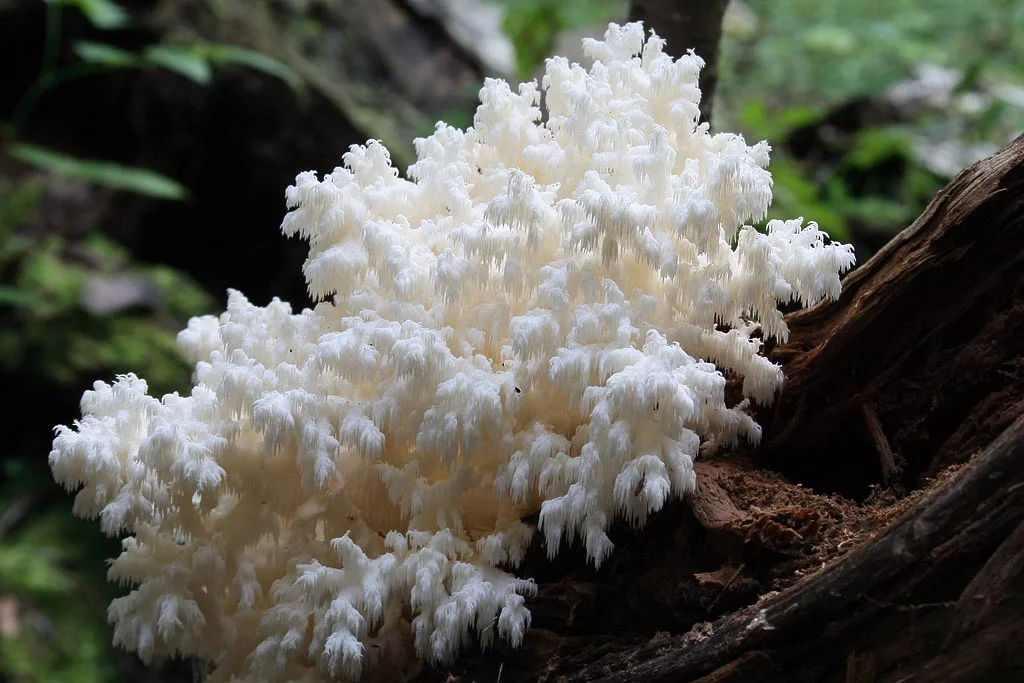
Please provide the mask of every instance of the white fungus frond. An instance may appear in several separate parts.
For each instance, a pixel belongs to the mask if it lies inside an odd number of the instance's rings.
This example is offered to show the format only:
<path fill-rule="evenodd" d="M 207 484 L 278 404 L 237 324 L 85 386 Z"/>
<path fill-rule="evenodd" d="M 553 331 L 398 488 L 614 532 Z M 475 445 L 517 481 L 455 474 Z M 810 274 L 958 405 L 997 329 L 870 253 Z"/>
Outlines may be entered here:
<path fill-rule="evenodd" d="M 749 402 L 770 403 L 783 382 L 782 370 L 760 353 L 765 337 L 785 341 L 788 331 L 779 303 L 813 304 L 840 296 L 840 275 L 854 265 L 853 251 L 803 219 L 750 226 L 766 216 L 772 195 L 768 145 L 699 125 L 699 56 L 669 57 L 662 40 L 638 24 L 612 25 L 603 39 L 584 42 L 591 68 L 552 57 L 539 85 L 485 81 L 472 128 L 462 131 L 443 124 L 415 144 L 419 158 L 402 178 L 382 142 L 353 146 L 331 174 L 301 173 L 286 193 L 288 212 L 281 229 L 310 243 L 304 273 L 317 305 L 298 314 L 278 299 L 261 308 L 231 290 L 225 314 L 193 319 L 177 340 L 196 371 L 191 395 L 151 398 L 144 381 L 129 374 L 85 392 L 81 422 L 57 430 L 49 460 L 55 479 L 76 494 L 75 513 L 99 518 L 105 533 L 126 536 L 109 578 L 134 587 L 109 607 L 115 641 L 145 659 L 180 654 L 216 663 L 218 681 L 402 680 L 417 659 L 448 663 L 462 650 L 501 639 L 520 646 L 529 626 L 533 582 L 513 576 L 537 534 L 552 558 L 567 544 L 582 543 L 589 561 L 599 566 L 614 550 L 607 531 L 616 518 L 637 526 L 696 486 L 693 462 L 699 451 L 761 438 Z M 727 407 L 725 372 L 742 379 L 743 402 Z"/>

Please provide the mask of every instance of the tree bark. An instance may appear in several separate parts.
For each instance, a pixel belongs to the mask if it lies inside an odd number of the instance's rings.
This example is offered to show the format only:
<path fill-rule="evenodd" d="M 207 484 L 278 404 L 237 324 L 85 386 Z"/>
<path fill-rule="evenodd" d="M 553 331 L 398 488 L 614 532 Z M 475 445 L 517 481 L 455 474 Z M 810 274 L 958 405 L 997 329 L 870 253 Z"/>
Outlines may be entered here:
<path fill-rule="evenodd" d="M 943 467 L 964 462 L 985 446 L 1024 410 L 1024 135 L 993 156 L 959 173 L 935 198 L 915 222 L 845 280 L 839 302 L 788 315 L 790 342 L 769 354 L 785 366 L 786 386 L 773 412 L 761 418 L 767 426 L 763 460 L 772 467 L 822 487 L 861 496 L 896 465 L 903 469 L 898 484 L 915 488 L 922 475 L 933 475 Z"/>
<path fill-rule="evenodd" d="M 717 66 L 723 21 L 729 0 L 633 0 L 629 16 L 629 21 L 643 21 L 648 30 L 653 29 L 666 40 L 669 51 L 678 56 L 691 49 L 706 62 L 700 77 L 702 97 L 700 108 L 702 120 L 711 122 L 714 96 L 718 78 Z"/>
<path fill-rule="evenodd" d="M 1024 417 L 1020 417 L 964 471 L 901 517 L 882 534 L 836 564 L 776 596 L 734 614 L 716 624 L 712 635 L 695 644 L 659 643 L 626 653 L 615 653 L 568 675 L 566 681 L 749 681 L 852 680 L 895 681 L 914 671 L 917 680 L 980 680 L 984 676 L 1024 673 L 1024 655 L 1017 646 L 1024 630 L 1024 502 Z M 963 589 L 964 577 L 974 577 Z"/>

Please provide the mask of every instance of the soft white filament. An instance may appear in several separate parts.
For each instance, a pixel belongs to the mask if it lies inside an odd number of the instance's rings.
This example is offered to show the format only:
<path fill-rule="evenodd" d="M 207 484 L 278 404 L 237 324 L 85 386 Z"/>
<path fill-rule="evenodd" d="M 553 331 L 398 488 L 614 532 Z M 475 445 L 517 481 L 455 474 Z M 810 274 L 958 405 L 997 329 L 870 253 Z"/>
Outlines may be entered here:
<path fill-rule="evenodd" d="M 260 308 L 233 291 L 223 316 L 194 319 L 178 340 L 196 367 L 192 396 L 149 397 L 144 381 L 129 375 L 85 393 L 81 422 L 58 430 L 50 460 L 56 479 L 78 492 L 76 512 L 100 519 L 108 534 L 128 534 L 110 577 L 136 587 L 109 608 L 118 641 L 144 658 L 173 652 L 217 663 L 214 681 L 353 680 L 365 674 L 396 681 L 417 656 L 445 663 L 474 641 L 486 646 L 499 636 L 518 646 L 531 620 L 524 600 L 534 585 L 509 573 L 524 557 L 535 530 L 520 520 L 537 513 L 548 555 L 579 541 L 597 566 L 613 551 L 607 531 L 615 517 L 637 524 L 695 487 L 693 462 L 700 446 L 759 440 L 760 429 L 741 405 L 726 406 L 724 371 L 742 377 L 745 397 L 767 403 L 781 386 L 781 370 L 759 354 L 759 337 L 787 338 L 778 302 L 809 304 L 839 295 L 839 274 L 853 265 L 853 252 L 802 221 L 770 222 L 763 233 L 747 225 L 764 217 L 772 196 L 767 147 L 697 125 L 699 57 L 664 55 L 661 40 L 630 23 L 586 44 L 592 69 L 551 58 L 541 87 L 529 82 L 514 92 L 503 81 L 486 81 L 473 127 L 463 132 L 439 123 L 433 136 L 417 141 L 418 160 L 402 179 L 381 143 L 354 147 L 324 179 L 302 172 L 288 191 L 284 233 L 309 240 L 306 280 L 318 306 L 297 314 L 279 300 Z"/>

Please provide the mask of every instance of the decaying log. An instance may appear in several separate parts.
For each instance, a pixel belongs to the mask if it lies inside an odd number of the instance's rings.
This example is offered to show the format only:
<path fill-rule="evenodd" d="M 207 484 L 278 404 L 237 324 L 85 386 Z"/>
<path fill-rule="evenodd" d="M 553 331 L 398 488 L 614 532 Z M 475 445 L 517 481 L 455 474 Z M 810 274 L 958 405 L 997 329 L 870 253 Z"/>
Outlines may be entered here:
<path fill-rule="evenodd" d="M 993 669 L 1006 674 L 1015 669 L 1024 675 L 1024 654 L 1017 645 L 1024 632 L 1024 594 L 1020 594 L 1024 508 L 1024 417 L 1020 418 L 953 480 L 931 494 L 879 536 L 829 568 L 752 607 L 734 613 L 714 627 L 712 635 L 691 645 L 660 642 L 646 648 L 604 658 L 567 676 L 567 681 L 758 681 L 845 680 L 851 659 L 870 658 L 871 681 L 898 680 L 910 673 L 937 670 L 951 673 L 979 675 Z M 768 655 L 776 672 L 742 666 L 742 661 L 760 653 Z M 952 662 L 946 647 L 969 650 L 969 661 Z M 977 572 L 964 591 L 960 588 L 970 572 Z M 986 629 L 998 613 L 999 629 Z M 967 680 L 963 678 L 937 678 L 927 675 L 932 680 Z"/>
<path fill-rule="evenodd" d="M 768 465 L 824 489 L 858 495 L 883 479 L 877 432 L 880 428 L 897 461 L 905 461 L 902 484 L 915 488 L 922 473 L 930 475 L 951 464 L 965 462 L 1004 429 L 1024 408 L 1024 135 L 998 153 L 962 171 L 935 198 L 915 222 L 845 280 L 839 302 L 788 315 L 791 342 L 774 350 L 770 357 L 784 365 L 787 384 L 773 412 L 764 419 L 767 440 L 761 452 Z"/>
<path fill-rule="evenodd" d="M 847 279 L 840 301 L 788 316 L 791 342 L 771 352 L 785 367 L 788 380 L 775 410 L 759 416 L 767 426 L 765 447 L 750 459 L 729 456 L 698 463 L 698 493 L 656 514 L 644 530 L 612 529 L 616 550 L 598 573 L 587 567 L 581 551 L 571 549 L 549 564 L 536 543 L 522 571 L 538 579 L 538 596 L 530 601 L 534 625 L 519 651 L 502 645 L 443 669 L 427 668 L 419 680 L 583 681 L 840 682 L 1024 680 L 1024 468 L 1024 139 L 1022 135 L 1004 150 L 957 175 L 910 228 Z M 874 485 L 874 494 L 861 503 L 826 494 L 864 495 Z M 806 486 L 782 479 L 771 467 L 779 468 Z"/>

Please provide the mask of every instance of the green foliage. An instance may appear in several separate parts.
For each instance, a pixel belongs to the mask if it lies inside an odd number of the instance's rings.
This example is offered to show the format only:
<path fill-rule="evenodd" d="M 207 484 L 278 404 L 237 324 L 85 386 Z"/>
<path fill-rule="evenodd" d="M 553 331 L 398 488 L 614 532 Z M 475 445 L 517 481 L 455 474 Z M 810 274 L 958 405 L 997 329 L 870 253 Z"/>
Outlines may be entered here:
<path fill-rule="evenodd" d="M 619 0 L 584 0 L 569 2 L 562 0 L 499 0 L 498 4 L 502 5 L 506 11 L 504 29 L 516 48 L 519 77 L 526 79 L 531 78 L 544 59 L 550 56 L 555 38 L 559 32 L 569 29 L 591 26 L 600 26 L 611 21 L 622 21 L 626 14 L 626 3 Z"/>
<path fill-rule="evenodd" d="M 76 392 L 90 380 L 132 370 L 145 372 L 157 394 L 186 388 L 190 370 L 175 350 L 175 337 L 185 318 L 214 308 L 209 296 L 187 277 L 166 267 L 134 266 L 127 252 L 96 233 L 74 241 L 42 230 L 39 222 L 47 185 L 39 178 L 15 183 L 0 178 L 0 283 L 0 318 L 0 371 L 7 377 L 19 377 L 55 391 Z M 105 619 L 105 608 L 118 589 L 104 581 L 103 559 L 117 554 L 117 542 L 103 538 L 93 524 L 73 517 L 67 498 L 55 504 L 45 502 L 53 485 L 45 469 L 45 458 L 13 453 L 1 460 L 0 483 L 0 609 L 5 626 L 0 633 L 0 679 L 21 683 L 112 683 L 120 679 L 112 654 L 110 630 Z M 149 308 L 99 315 L 83 310 L 83 290 L 93 277 L 130 275 L 152 288 L 156 300 Z"/>
<path fill-rule="evenodd" d="M 46 683 L 64 681 L 78 683 L 99 683 L 116 679 L 109 653 L 109 628 L 105 622 L 105 604 L 111 596 L 99 588 L 104 585 L 102 575 L 90 568 L 103 566 L 101 558 L 112 549 L 96 537 L 95 531 L 73 517 L 68 505 L 60 505 L 30 519 L 8 536 L 0 537 L 0 600 L 4 605 L 8 622 L 6 631 L 0 636 L 0 670 L 6 679 L 23 683 Z M 9 492 L 0 496 L 0 505 L 9 510 L 20 501 Z M 67 541 L 73 538 L 93 540 L 93 545 Z"/>
<path fill-rule="evenodd" d="M 73 47 L 75 54 L 84 62 L 112 69 L 152 66 L 164 68 L 204 86 L 211 82 L 214 65 L 228 66 L 237 65 L 260 71 L 283 81 L 295 90 L 299 90 L 302 85 L 300 77 L 287 65 L 265 54 L 235 45 L 213 44 L 165 44 L 149 46 L 139 55 L 107 44 L 78 40 Z"/>
<path fill-rule="evenodd" d="M 286 83 L 294 90 L 299 90 L 302 85 L 302 81 L 296 72 L 282 62 L 263 53 L 235 45 L 213 44 L 208 44 L 197 48 L 211 63 L 224 66 L 237 65 L 256 70 L 277 78 Z"/>
<path fill-rule="evenodd" d="M 721 92 L 731 100 L 748 88 L 755 89 L 747 95 L 773 95 L 788 103 L 811 101 L 822 105 L 877 91 L 911 75 L 917 65 L 924 62 L 1007 78 L 1020 79 L 1020 64 L 1024 63 L 1024 42 L 1016 38 L 1024 34 L 1024 4 L 1013 0 L 979 0 L 971 3 L 958 0 L 863 0 L 856 3 L 814 0 L 746 0 L 745 5 L 756 18 L 757 28 L 743 37 L 727 34 L 721 65 Z"/>
<path fill-rule="evenodd" d="M 0 610 L 4 628 L 0 632 L 0 679 L 17 683 L 112 683 L 118 679 L 110 649 L 110 631 L 105 618 L 105 607 L 117 590 L 104 582 L 104 559 L 117 552 L 118 541 L 103 537 L 92 523 L 72 516 L 70 499 L 48 504 L 45 494 L 53 484 L 46 470 L 24 460 L 8 457 L 1 462 L 0 483 Z"/>
<path fill-rule="evenodd" d="M 890 158 L 897 157 L 910 158 L 912 154 L 912 147 L 906 132 L 894 127 L 868 128 L 858 132 L 852 150 L 845 156 L 844 163 L 856 169 L 868 170 L 881 164 Z"/>
<path fill-rule="evenodd" d="M 835 158 L 827 161 L 801 161 L 783 146 L 773 149 L 770 169 L 773 177 L 773 201 L 768 219 L 802 216 L 815 221 L 835 239 L 848 242 L 857 231 L 891 233 L 907 226 L 941 185 L 942 179 L 916 165 L 909 127 L 892 125 L 864 129 L 856 132 L 844 148 L 834 150 Z M 741 110 L 738 127 L 752 138 L 785 141 L 798 129 L 819 124 L 824 112 L 805 105 L 795 105 L 771 114 L 761 100 L 750 100 Z M 852 177 L 858 179 L 856 192 L 850 185 Z M 894 170 L 880 172 L 889 166 Z"/>
<path fill-rule="evenodd" d="M 1014 93 L 1024 93 L 1024 43 L 1011 37 L 1024 34 L 1024 4 L 1010 0 L 981 0 L 972 4 L 949 0 L 868 0 L 856 3 L 814 0 L 747 0 L 730 6 L 719 70 L 715 127 L 720 130 L 736 130 L 753 140 L 765 138 L 773 142 L 772 166 L 775 197 L 771 216 L 804 215 L 837 238 L 847 239 L 859 232 L 894 233 L 909 224 L 945 180 L 937 171 L 924 168 L 920 151 L 925 140 L 944 140 L 960 146 L 981 142 L 978 149 L 996 149 L 1024 127 L 1024 97 L 1015 98 Z M 991 93 L 977 98 L 974 111 L 948 106 L 924 112 L 900 124 L 876 124 L 865 129 L 834 130 L 824 119 L 837 107 L 868 96 L 881 97 L 886 88 L 912 77 L 923 62 L 953 68 L 962 74 L 952 97 L 976 87 Z M 796 160 L 787 144 L 794 132 L 807 128 L 825 131 L 821 149 L 803 150 L 807 160 Z"/>
<path fill-rule="evenodd" d="M 12 144 L 7 147 L 8 155 L 22 162 L 57 174 L 67 178 L 80 180 L 102 186 L 129 191 L 139 194 L 161 199 L 184 199 L 188 193 L 182 185 L 165 176 L 149 170 L 105 161 L 81 159 L 33 145 L 21 144 Z"/>
<path fill-rule="evenodd" d="M 237 65 L 257 70 L 282 80 L 295 90 L 301 89 L 301 80 L 292 69 L 270 56 L 235 45 L 207 44 L 165 44 L 148 46 L 139 55 L 102 42 L 78 41 L 72 45 L 73 52 L 81 61 L 56 69 L 56 56 L 59 50 L 62 6 L 72 6 L 84 14 L 98 29 L 124 28 L 131 17 L 121 6 L 109 0 L 48 0 L 43 66 L 39 77 L 16 104 L 11 120 L 3 128 L 10 140 L 5 153 L 19 161 L 73 179 L 162 199 L 183 199 L 188 192 L 174 180 L 155 172 L 109 161 L 80 159 L 41 147 L 17 142 L 17 135 L 37 102 L 45 92 L 70 80 L 120 69 L 152 67 L 164 68 L 204 86 L 211 82 L 214 65 L 228 66 Z M 0 291 L 0 300 L 10 294 Z"/>
<path fill-rule="evenodd" d="M 110 45 L 88 41 L 76 41 L 73 46 L 74 53 L 84 62 L 96 64 L 110 69 L 139 66 L 139 60 L 135 54 Z"/>
<path fill-rule="evenodd" d="M 116 3 L 109 0 L 47 0 L 47 2 L 57 5 L 63 5 L 75 7 L 97 28 L 108 30 L 121 28 L 129 23 L 129 16 L 126 10 Z"/>
<path fill-rule="evenodd" d="M 280 61 L 262 53 L 233 45 L 211 44 L 169 44 L 152 46 L 146 49 L 141 56 L 139 63 L 160 66 L 202 85 L 206 85 L 211 81 L 214 65 L 228 66 L 236 65 L 254 69 L 282 80 L 295 90 L 301 88 L 301 79 L 292 69 Z"/>
<path fill-rule="evenodd" d="M 175 336 L 187 317 L 214 309 L 210 297 L 185 275 L 164 266 L 137 266 L 124 249 L 95 233 L 72 240 L 44 229 L 42 212 L 48 185 L 68 181 L 35 177 L 14 182 L 0 177 L 0 315 L 0 375 L 31 382 L 53 393 L 77 393 L 91 381 L 127 371 L 144 372 L 156 394 L 186 389 L 190 369 L 175 350 Z M 69 498 L 51 502 L 53 483 L 46 470 L 45 453 L 12 453 L 0 461 L 0 662 L 0 679 L 14 683 L 113 683 L 124 678 L 112 645 L 104 609 L 118 591 L 103 575 L 104 559 L 118 554 L 117 542 L 103 537 L 94 524 L 72 517 Z M 146 307 L 94 315 L 83 308 L 83 294 L 90 280 L 104 277 L 129 277 L 144 283 L 154 295 Z"/>
<path fill-rule="evenodd" d="M 196 50 L 184 46 L 166 45 L 158 45 L 147 48 L 142 55 L 146 61 L 176 73 L 200 85 L 207 85 L 212 77 L 212 69 L 207 59 Z"/>
<path fill-rule="evenodd" d="M 742 102 L 738 111 L 737 124 L 745 130 L 752 130 L 765 139 L 779 141 L 796 129 L 817 122 L 824 112 L 823 108 L 810 105 L 790 105 L 775 111 L 770 110 L 766 101 L 758 98 L 751 98 Z M 715 116 L 721 116 L 725 113 L 719 113 Z"/>
<path fill-rule="evenodd" d="M 827 194 L 822 194 L 818 185 L 808 178 L 804 166 L 787 155 L 774 154 L 770 167 L 773 179 L 773 201 L 766 219 L 788 220 L 798 216 L 815 222 L 833 238 L 840 241 L 848 241 L 850 237 L 850 230 L 845 216 L 831 205 Z"/>
<path fill-rule="evenodd" d="M 132 264 L 126 252 L 97 234 L 73 243 L 57 235 L 43 236 L 18 228 L 30 224 L 32 213 L 38 209 L 39 187 L 37 183 L 13 187 L 0 185 L 0 205 L 6 208 L 0 219 L 0 273 L 6 283 L 0 290 L 0 313 L 11 323 L 0 330 L 0 367 L 9 372 L 27 373 L 58 385 L 73 386 L 84 381 L 133 370 L 147 377 L 158 394 L 184 388 L 188 377 L 188 368 L 175 349 L 176 332 L 187 318 L 213 309 L 213 303 L 205 291 L 183 274 L 163 266 L 140 267 Z M 92 279 L 115 276 L 131 277 L 153 294 L 140 311 L 135 308 L 106 315 L 89 313 L 82 305 L 85 288 Z M 20 207 L 20 214 L 11 207 Z"/>

